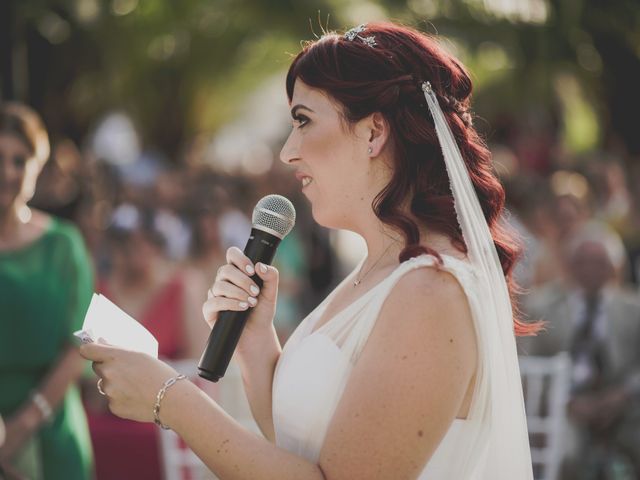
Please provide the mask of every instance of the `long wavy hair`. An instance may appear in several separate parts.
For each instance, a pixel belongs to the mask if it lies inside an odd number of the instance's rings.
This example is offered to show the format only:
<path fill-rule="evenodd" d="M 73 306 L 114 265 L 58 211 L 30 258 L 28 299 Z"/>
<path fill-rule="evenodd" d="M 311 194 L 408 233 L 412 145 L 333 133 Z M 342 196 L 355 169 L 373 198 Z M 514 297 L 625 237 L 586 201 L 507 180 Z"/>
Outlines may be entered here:
<path fill-rule="evenodd" d="M 504 190 L 493 171 L 490 152 L 472 124 L 470 101 L 472 86 L 470 76 L 461 62 L 441 48 L 435 39 L 414 29 L 391 23 L 368 23 L 359 38 L 350 40 L 336 33 L 328 33 L 318 40 L 306 43 L 289 68 L 286 81 L 287 96 L 291 102 L 296 79 L 325 92 L 343 108 L 342 113 L 348 123 L 354 123 L 375 112 L 380 112 L 388 123 L 394 164 L 391 182 L 375 197 L 372 207 L 378 219 L 399 231 L 405 237 L 405 247 L 398 256 L 401 262 L 423 253 L 433 254 L 442 263 L 439 253 L 421 244 L 418 222 L 450 238 L 455 247 L 466 254 L 466 248 L 457 219 L 448 176 L 436 132 L 420 84 L 428 80 L 440 101 L 441 107 L 460 149 L 492 235 L 514 305 L 514 328 L 517 335 L 534 334 L 539 328 L 539 324 L 520 322 L 515 301 L 517 287 L 512 277 L 512 271 L 520 252 L 514 237 L 500 220 L 505 200 Z M 375 36 L 375 46 L 370 45 L 362 38 Z M 409 199 L 410 213 L 403 208 Z"/>

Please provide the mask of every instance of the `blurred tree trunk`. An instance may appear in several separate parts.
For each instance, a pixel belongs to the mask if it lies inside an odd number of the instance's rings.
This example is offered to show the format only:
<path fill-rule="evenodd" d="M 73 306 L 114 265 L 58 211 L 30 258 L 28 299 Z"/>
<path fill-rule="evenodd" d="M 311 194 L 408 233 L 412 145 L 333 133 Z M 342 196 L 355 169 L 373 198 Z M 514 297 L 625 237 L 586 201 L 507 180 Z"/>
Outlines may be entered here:
<path fill-rule="evenodd" d="M 631 49 L 630 45 L 622 41 L 614 35 L 603 32 L 593 32 L 594 38 L 594 45 L 599 52 L 603 63 L 602 88 L 603 99 L 607 104 L 610 117 L 609 122 L 602 122 L 609 127 L 605 133 L 605 144 L 621 141 L 630 155 L 640 155 L 640 136 L 638 128 L 640 109 L 640 59 L 637 53 Z"/>
<path fill-rule="evenodd" d="M 0 1 L 0 85 L 1 87 L 0 98 L 4 100 L 13 98 L 14 94 L 12 62 L 13 63 L 12 51 L 13 47 L 13 34 L 12 21 L 14 18 L 13 9 L 13 2 L 5 1 Z"/>

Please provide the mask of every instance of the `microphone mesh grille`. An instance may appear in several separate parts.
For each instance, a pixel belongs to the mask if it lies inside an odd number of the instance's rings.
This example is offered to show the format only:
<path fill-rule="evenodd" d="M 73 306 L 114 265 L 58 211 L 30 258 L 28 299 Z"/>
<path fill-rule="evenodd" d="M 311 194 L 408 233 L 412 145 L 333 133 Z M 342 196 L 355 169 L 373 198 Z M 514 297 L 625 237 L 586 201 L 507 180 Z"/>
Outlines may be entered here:
<path fill-rule="evenodd" d="M 252 222 L 254 227 L 265 227 L 277 233 L 282 238 L 290 232 L 295 224 L 296 214 L 293 204 L 285 197 L 273 194 L 264 197 L 257 203 L 253 211 Z"/>

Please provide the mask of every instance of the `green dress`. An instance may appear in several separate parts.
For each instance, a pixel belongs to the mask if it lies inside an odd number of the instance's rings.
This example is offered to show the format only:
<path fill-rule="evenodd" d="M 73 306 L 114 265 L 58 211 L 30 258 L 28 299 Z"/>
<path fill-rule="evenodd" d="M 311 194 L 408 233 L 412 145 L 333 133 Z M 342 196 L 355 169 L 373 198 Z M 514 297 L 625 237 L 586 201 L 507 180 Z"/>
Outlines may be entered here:
<path fill-rule="evenodd" d="M 43 235 L 29 245 L 16 250 L 0 251 L 0 413 L 5 419 L 15 412 L 39 385 L 73 338 L 72 333 L 81 327 L 93 290 L 93 271 L 82 237 L 72 224 L 53 218 Z M 49 424 L 42 426 L 33 442 L 39 451 L 44 480 L 62 480 L 89 479 L 93 477 L 91 444 L 85 416 L 78 389 L 75 385 L 68 389 L 63 402 L 55 412 Z"/>

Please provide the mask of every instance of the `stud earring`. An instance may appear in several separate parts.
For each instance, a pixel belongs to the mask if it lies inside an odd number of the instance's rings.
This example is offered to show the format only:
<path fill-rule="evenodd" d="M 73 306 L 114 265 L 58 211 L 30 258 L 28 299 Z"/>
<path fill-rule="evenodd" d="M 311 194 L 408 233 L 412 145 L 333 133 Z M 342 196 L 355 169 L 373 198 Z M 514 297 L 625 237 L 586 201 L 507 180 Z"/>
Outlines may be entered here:
<path fill-rule="evenodd" d="M 368 147 L 368 151 L 367 149 L 368 154 L 372 154 L 372 147 Z"/>

